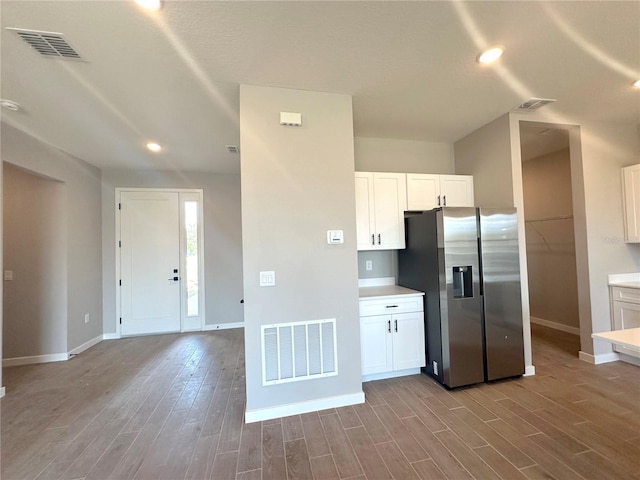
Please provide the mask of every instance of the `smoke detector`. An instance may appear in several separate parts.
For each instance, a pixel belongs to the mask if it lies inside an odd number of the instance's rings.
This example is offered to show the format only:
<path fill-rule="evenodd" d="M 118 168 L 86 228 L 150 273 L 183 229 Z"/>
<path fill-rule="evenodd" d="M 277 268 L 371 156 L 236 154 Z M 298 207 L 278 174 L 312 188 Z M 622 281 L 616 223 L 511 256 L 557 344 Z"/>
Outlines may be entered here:
<path fill-rule="evenodd" d="M 29 45 L 43 56 L 49 58 L 67 59 L 84 61 L 77 51 L 67 41 L 62 33 L 39 31 L 15 28 L 7 27 L 7 29 L 13 31 Z"/>
<path fill-rule="evenodd" d="M 22 107 L 17 103 L 11 100 L 5 99 L 0 99 L 0 107 L 13 111 L 19 111 Z"/>
<path fill-rule="evenodd" d="M 554 99 L 532 98 L 519 105 L 512 110 L 522 112 L 530 112 L 535 111 L 547 105 L 557 101 Z"/>

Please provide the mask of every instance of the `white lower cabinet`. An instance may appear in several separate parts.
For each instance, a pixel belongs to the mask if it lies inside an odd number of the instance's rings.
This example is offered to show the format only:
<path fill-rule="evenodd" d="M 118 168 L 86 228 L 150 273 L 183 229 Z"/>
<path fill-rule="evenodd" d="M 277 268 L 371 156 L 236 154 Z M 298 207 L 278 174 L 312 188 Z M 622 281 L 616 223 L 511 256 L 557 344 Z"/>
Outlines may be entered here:
<path fill-rule="evenodd" d="M 620 330 L 640 327 L 640 289 L 627 288 L 621 287 L 611 287 L 612 326 L 613 330 Z M 636 357 L 640 357 L 640 352 L 618 345 L 614 345 L 614 350 L 621 353 Z"/>
<path fill-rule="evenodd" d="M 360 300 L 361 346 L 361 360 L 363 380 L 369 380 L 418 373 L 420 368 L 425 365 L 425 351 L 424 320 L 422 304 L 422 296 L 395 298 L 390 297 L 384 300 L 372 299 Z"/>

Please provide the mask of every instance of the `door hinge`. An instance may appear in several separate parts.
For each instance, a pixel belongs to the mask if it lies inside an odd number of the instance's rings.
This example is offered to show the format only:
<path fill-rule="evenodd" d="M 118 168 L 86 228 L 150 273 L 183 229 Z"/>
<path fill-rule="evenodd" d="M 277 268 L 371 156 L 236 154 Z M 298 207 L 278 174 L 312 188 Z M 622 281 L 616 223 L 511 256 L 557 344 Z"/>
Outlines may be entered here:
<path fill-rule="evenodd" d="M 122 324 L 122 318 L 120 316 L 119 320 L 119 323 Z"/>
<path fill-rule="evenodd" d="M 118 204 L 118 209 L 121 210 L 121 203 Z"/>

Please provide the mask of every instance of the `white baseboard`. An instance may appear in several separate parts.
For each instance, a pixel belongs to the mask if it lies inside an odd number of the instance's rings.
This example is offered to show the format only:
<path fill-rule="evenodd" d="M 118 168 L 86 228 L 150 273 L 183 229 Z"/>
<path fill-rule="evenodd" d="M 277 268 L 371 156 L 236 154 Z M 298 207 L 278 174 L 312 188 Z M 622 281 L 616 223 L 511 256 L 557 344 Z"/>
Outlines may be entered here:
<path fill-rule="evenodd" d="M 535 366 L 531 365 L 529 365 L 525 367 L 525 373 L 522 375 L 525 377 L 531 376 L 535 376 Z"/>
<path fill-rule="evenodd" d="M 540 325 L 557 330 L 576 335 L 580 335 L 580 329 L 576 327 L 573 327 L 556 322 L 551 321 L 532 316 L 530 316 L 530 322 L 536 324 Z"/>
<path fill-rule="evenodd" d="M 614 352 L 609 353 L 601 354 L 595 356 L 582 351 L 579 351 L 579 359 L 588 363 L 596 365 L 606 363 L 617 361 L 620 359 L 619 355 Z"/>
<path fill-rule="evenodd" d="M 4 397 L 6 392 L 5 387 L 1 387 L 0 390 L 0 398 Z"/>
<path fill-rule="evenodd" d="M 73 355 L 77 355 L 81 353 L 95 345 L 99 343 L 103 340 L 103 335 L 100 335 L 96 337 L 73 349 L 69 352 L 69 356 Z"/>
<path fill-rule="evenodd" d="M 362 377 L 362 381 L 365 382 L 398 377 L 402 376 L 420 374 L 421 372 L 419 367 L 414 369 L 410 369 L 398 371 L 393 371 L 381 373 L 364 375 Z"/>
<path fill-rule="evenodd" d="M 102 335 L 102 339 L 105 340 L 110 340 L 119 339 L 121 338 L 119 334 L 117 333 L 106 333 Z"/>
<path fill-rule="evenodd" d="M 202 331 L 209 331 L 227 329 L 240 328 L 244 328 L 244 322 L 232 322 L 234 323 L 214 324 L 205 325 Z"/>
<path fill-rule="evenodd" d="M 301 402 L 245 411 L 245 422 L 250 423 L 288 416 L 312 412 L 320 410 L 364 403 L 365 399 L 363 391 L 358 393 L 324 398 Z"/>
<path fill-rule="evenodd" d="M 2 359 L 2 366 L 5 367 L 17 366 L 33 364 L 46 363 L 53 362 L 64 361 L 68 360 L 69 356 L 67 353 L 57 353 L 59 354 L 54 354 L 31 356 L 8 358 Z"/>

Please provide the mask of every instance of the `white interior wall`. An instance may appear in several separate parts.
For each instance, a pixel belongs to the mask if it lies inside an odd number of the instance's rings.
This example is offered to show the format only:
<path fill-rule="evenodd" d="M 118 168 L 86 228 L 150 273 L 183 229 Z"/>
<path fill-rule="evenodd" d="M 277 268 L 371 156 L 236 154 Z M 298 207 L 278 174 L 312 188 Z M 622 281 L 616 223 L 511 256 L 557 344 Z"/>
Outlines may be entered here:
<path fill-rule="evenodd" d="M 242 243 L 240 189 L 240 176 L 236 174 L 218 174 L 198 172 L 113 170 L 104 170 L 102 174 L 102 211 L 103 225 L 102 230 L 103 286 L 104 304 L 103 308 L 104 330 L 106 334 L 116 333 L 115 220 L 115 187 L 156 188 L 178 188 L 203 189 L 203 198 L 205 278 L 205 325 L 219 325 L 243 322 L 243 304 L 240 303 L 243 297 L 242 276 Z"/>
<path fill-rule="evenodd" d="M 523 189 L 528 273 L 531 316 L 543 321 L 579 330 L 576 260 L 571 181 L 570 150 L 567 148 L 523 162 Z"/>
<path fill-rule="evenodd" d="M 2 160 L 32 172 L 64 183 L 66 192 L 64 201 L 62 222 L 56 225 L 61 236 L 66 239 L 66 277 L 63 271 L 57 275 L 57 280 L 66 286 L 67 317 L 66 322 L 67 350 L 70 351 L 102 337 L 101 207 L 100 170 L 86 163 L 70 156 L 11 126 L 3 124 L 1 132 Z M 87 312 L 92 320 L 86 324 L 84 320 Z"/>
<path fill-rule="evenodd" d="M 380 138 L 356 137 L 354 141 L 355 157 L 355 171 L 414 173 L 454 174 L 454 165 L 453 144 L 449 143 Z"/>
<path fill-rule="evenodd" d="M 4 283 L 3 338 L 7 341 L 3 348 L 4 359 L 17 359 L 23 357 L 31 357 L 35 360 L 50 355 L 67 355 L 67 301 L 66 282 L 60 280 L 66 277 L 66 240 L 63 230 L 57 226 L 66 223 L 64 216 L 64 199 L 66 194 L 64 184 L 39 176 L 6 163 L 3 166 L 4 195 L 3 226 L 4 263 L 7 270 L 12 272 L 13 279 Z"/>
<path fill-rule="evenodd" d="M 286 407 L 287 414 L 364 401 L 361 384 L 357 265 L 355 233 L 355 195 L 352 102 L 350 96 L 315 92 L 240 85 L 240 109 L 243 254 L 245 309 L 246 410 L 248 418 L 260 415 L 279 416 L 278 409 Z M 267 386 L 262 386 L 261 325 L 336 318 L 338 376 Z M 280 111 L 302 113 L 302 127 L 284 127 L 279 124 Z M 344 244 L 328 245 L 326 237 L 328 229 L 344 230 Z M 259 271 L 275 271 L 275 287 L 259 287 Z"/>

